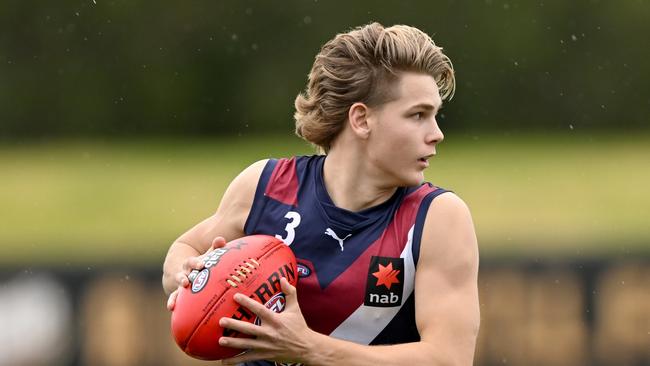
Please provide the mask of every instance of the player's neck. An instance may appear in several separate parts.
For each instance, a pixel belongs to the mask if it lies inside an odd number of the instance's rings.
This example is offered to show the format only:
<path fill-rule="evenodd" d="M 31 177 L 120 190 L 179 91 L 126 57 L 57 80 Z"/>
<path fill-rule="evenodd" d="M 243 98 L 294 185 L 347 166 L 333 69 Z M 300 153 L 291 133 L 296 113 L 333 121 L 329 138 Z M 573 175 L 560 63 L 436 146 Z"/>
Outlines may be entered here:
<path fill-rule="evenodd" d="M 353 212 L 357 212 L 367 208 L 375 206 L 386 201 L 394 194 L 397 187 L 387 185 L 379 179 L 377 179 L 377 174 L 372 174 L 366 165 L 366 161 L 355 152 L 348 149 L 332 149 L 326 158 L 323 169 L 323 178 L 327 192 L 335 205 Z"/>

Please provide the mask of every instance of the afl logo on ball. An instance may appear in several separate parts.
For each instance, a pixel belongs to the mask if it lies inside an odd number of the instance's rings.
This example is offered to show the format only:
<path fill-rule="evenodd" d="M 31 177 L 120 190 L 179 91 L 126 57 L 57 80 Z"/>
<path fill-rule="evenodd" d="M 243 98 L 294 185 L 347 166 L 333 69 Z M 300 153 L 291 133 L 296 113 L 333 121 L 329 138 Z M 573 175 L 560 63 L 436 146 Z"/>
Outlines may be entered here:
<path fill-rule="evenodd" d="M 311 272 L 310 268 L 305 265 L 301 263 L 298 263 L 297 266 L 297 271 L 300 279 L 301 278 L 308 277 L 311 273 Z"/>
<path fill-rule="evenodd" d="M 274 312 L 279 313 L 283 311 L 286 305 L 285 295 L 281 292 L 275 295 L 265 303 L 265 307 L 273 311 Z M 261 325 L 261 320 L 257 317 L 254 322 L 255 325 Z"/>
<path fill-rule="evenodd" d="M 207 282 L 208 282 L 209 274 L 209 270 L 210 269 L 206 268 L 201 271 L 198 274 L 194 280 L 192 284 L 192 288 L 191 289 L 192 293 L 196 293 L 202 290 Z"/>

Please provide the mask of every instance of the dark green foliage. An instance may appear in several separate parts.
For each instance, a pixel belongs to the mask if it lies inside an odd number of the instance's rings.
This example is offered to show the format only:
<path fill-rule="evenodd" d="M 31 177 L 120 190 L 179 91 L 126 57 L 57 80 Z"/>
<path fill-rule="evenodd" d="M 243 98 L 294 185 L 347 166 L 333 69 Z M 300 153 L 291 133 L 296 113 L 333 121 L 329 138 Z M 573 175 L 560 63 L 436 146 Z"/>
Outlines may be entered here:
<path fill-rule="evenodd" d="M 458 92 L 443 114 L 442 128 L 469 131 L 494 128 L 512 131 L 626 128 L 635 129 L 647 126 L 647 112 L 650 106 L 650 65 L 646 40 L 650 31 L 650 4 L 646 1 L 576 1 L 530 2 L 487 0 L 482 2 L 430 1 L 379 2 L 373 1 L 141 1 L 104 0 L 24 1 L 4 1 L 0 11 L 0 138 L 115 135 L 120 136 L 238 134 L 273 130 L 292 131 L 293 99 L 304 87 L 311 63 L 321 44 L 339 32 L 372 21 L 413 24 L 428 32 L 452 59 L 457 70 Z"/>

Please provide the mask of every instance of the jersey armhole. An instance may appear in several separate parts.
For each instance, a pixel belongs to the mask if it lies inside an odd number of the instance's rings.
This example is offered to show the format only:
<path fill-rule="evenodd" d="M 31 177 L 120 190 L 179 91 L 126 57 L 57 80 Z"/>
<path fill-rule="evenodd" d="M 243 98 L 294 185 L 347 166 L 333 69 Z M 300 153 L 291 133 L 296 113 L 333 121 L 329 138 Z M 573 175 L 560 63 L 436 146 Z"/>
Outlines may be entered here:
<path fill-rule="evenodd" d="M 265 205 L 266 203 L 265 191 L 271 176 L 278 162 L 278 159 L 269 159 L 266 164 L 260 176 L 256 189 L 252 205 L 248 216 L 244 226 L 244 231 L 245 235 L 249 235 L 253 234 Z"/>
<path fill-rule="evenodd" d="M 437 188 L 437 189 L 427 194 L 422 200 L 419 206 L 414 227 L 412 247 L 412 253 L 415 266 L 417 267 L 419 257 L 423 228 L 429 208 L 434 198 L 445 192 L 451 192 L 442 188 Z"/>

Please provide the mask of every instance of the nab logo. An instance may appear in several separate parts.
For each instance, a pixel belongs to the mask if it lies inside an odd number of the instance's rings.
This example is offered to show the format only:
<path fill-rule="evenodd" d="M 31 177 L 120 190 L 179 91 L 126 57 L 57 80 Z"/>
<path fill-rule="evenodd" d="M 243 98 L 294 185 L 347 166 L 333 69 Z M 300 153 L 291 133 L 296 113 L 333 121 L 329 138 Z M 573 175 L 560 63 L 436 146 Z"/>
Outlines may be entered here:
<path fill-rule="evenodd" d="M 400 306 L 402 301 L 404 270 L 404 258 L 399 258 L 373 256 L 371 259 L 368 273 L 364 305 L 376 307 L 391 307 Z"/>
<path fill-rule="evenodd" d="M 240 240 L 235 243 L 226 247 L 218 248 L 206 254 L 204 258 L 205 268 L 209 268 L 214 266 L 218 264 L 222 256 L 230 250 L 232 249 L 236 249 L 240 250 L 242 246 L 247 245 L 246 241 Z"/>

